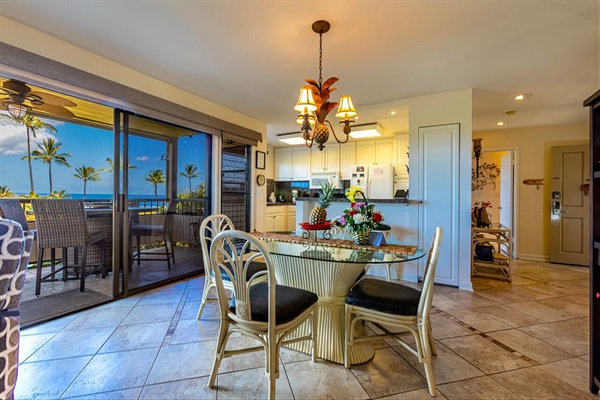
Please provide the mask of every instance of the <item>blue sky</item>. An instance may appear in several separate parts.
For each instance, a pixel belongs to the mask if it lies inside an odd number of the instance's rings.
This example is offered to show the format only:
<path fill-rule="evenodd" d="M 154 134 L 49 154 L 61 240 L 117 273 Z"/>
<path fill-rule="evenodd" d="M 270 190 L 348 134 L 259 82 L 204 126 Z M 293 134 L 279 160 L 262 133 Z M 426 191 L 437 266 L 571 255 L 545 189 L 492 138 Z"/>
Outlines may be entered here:
<path fill-rule="evenodd" d="M 65 190 L 72 194 L 83 193 L 83 181 L 74 177 L 75 169 L 84 165 L 98 169 L 109 167 L 105 160 L 109 157 L 114 160 L 113 149 L 113 132 L 105 130 L 44 119 L 58 130 L 55 135 L 43 130 L 37 132 L 37 137 L 32 139 L 32 151 L 37 148 L 34 142 L 41 143 L 44 138 L 54 137 L 61 145 L 60 152 L 73 154 L 66 159 L 73 168 L 52 164 L 53 190 Z M 0 185 L 7 185 L 14 193 L 28 193 L 30 189 L 27 162 L 21 159 L 26 153 L 26 127 L 13 124 L 5 120 L 0 120 Z M 161 169 L 166 172 L 166 163 L 160 159 L 165 154 L 166 146 L 164 142 L 137 137 L 132 137 L 130 144 L 130 163 L 139 169 L 130 171 L 130 194 L 154 196 L 154 186 L 144 179 L 152 169 Z M 204 134 L 181 138 L 179 144 L 179 171 L 183 170 L 186 163 L 194 163 L 202 173 L 199 178 L 192 179 L 192 187 L 198 186 L 205 178 L 203 163 L 205 158 L 204 144 L 205 138 Z M 48 165 L 32 159 L 34 185 L 37 193 L 49 193 Z M 112 194 L 112 174 L 104 171 L 99 182 L 88 182 L 87 189 L 88 197 L 93 194 Z M 178 192 L 188 191 L 188 178 L 178 177 Z M 165 196 L 165 185 L 158 185 L 159 196 Z"/>

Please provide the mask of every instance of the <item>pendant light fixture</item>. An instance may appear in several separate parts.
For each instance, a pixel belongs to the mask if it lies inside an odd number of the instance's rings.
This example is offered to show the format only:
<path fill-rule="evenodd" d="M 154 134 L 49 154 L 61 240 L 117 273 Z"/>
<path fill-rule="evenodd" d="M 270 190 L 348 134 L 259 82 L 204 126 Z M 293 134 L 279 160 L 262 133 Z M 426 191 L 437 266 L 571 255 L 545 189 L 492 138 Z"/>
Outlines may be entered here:
<path fill-rule="evenodd" d="M 330 93 L 337 89 L 332 87 L 339 79 L 332 77 L 323 82 L 322 77 L 322 35 L 330 30 L 330 22 L 323 20 L 312 23 L 312 30 L 319 35 L 319 80 L 307 79 L 308 85 L 302 87 L 298 101 L 294 108 L 299 114 L 297 121 L 301 126 L 302 136 L 307 147 L 311 147 L 315 141 L 318 145 L 318 149 L 322 151 L 329 138 L 329 127 L 338 143 L 346 143 L 351 130 L 350 124 L 355 121 L 351 119 L 357 115 L 350 96 L 342 96 L 339 102 L 329 102 Z M 328 113 L 339 106 L 335 116 L 342 119 L 344 137 L 338 138 L 331 123 L 327 118 Z"/>

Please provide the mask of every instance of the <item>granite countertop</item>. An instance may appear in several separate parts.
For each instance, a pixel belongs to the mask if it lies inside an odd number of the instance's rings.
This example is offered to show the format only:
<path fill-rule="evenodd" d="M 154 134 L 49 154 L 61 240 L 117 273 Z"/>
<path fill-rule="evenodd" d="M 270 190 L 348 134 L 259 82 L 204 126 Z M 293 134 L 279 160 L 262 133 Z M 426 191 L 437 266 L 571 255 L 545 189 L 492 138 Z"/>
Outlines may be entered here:
<path fill-rule="evenodd" d="M 407 203 L 408 200 L 404 199 L 369 199 L 369 203 L 393 203 L 391 204 L 398 203 L 403 203 L 401 204 Z M 297 201 L 306 201 L 315 202 L 319 200 L 319 198 L 317 197 L 304 197 L 300 198 L 297 198 Z M 332 202 L 342 202 L 349 203 L 349 200 L 345 198 L 333 198 L 329 201 Z"/>

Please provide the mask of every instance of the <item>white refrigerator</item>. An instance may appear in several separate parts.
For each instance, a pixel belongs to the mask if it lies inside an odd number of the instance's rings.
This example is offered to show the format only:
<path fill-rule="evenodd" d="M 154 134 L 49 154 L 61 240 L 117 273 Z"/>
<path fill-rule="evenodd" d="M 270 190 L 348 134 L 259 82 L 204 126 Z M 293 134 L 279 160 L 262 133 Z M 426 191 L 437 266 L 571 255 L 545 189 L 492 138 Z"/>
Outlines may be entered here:
<path fill-rule="evenodd" d="M 392 164 L 372 164 L 370 165 L 353 165 L 352 167 L 350 184 L 361 187 L 366 196 L 370 199 L 394 199 L 394 169 Z"/>

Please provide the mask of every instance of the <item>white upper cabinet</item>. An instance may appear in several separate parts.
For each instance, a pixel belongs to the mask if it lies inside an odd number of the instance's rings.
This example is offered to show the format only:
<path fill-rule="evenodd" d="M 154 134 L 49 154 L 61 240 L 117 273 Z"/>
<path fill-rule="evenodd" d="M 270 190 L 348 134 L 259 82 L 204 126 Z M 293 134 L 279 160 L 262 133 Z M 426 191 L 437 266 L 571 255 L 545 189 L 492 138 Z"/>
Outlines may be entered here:
<path fill-rule="evenodd" d="M 375 160 L 375 141 L 369 140 L 368 141 L 356 142 L 356 152 L 355 165 L 365 165 L 372 164 Z"/>
<path fill-rule="evenodd" d="M 291 148 L 275 149 L 275 162 L 276 166 L 275 171 L 275 180 L 279 181 L 302 180 L 308 181 L 310 177 L 310 149 L 304 147 L 300 148 Z"/>
<path fill-rule="evenodd" d="M 340 165 L 341 179 L 351 179 L 351 168 L 356 162 L 356 142 L 348 142 L 340 145 Z"/>
<path fill-rule="evenodd" d="M 396 160 L 394 160 L 394 139 L 375 140 L 375 157 L 372 163 L 375 164 L 379 164 L 383 165 L 388 164 L 396 164 Z"/>
<path fill-rule="evenodd" d="M 394 186 L 395 190 L 402 189 L 409 190 L 409 173 L 408 169 L 409 159 L 408 134 L 403 134 L 395 136 L 396 158 L 395 156 L 396 162 L 394 163 L 395 171 Z"/>
<path fill-rule="evenodd" d="M 321 152 L 315 145 L 311 149 L 311 171 L 335 171 L 339 170 L 339 152 L 340 152 L 338 144 L 327 144 Z"/>

